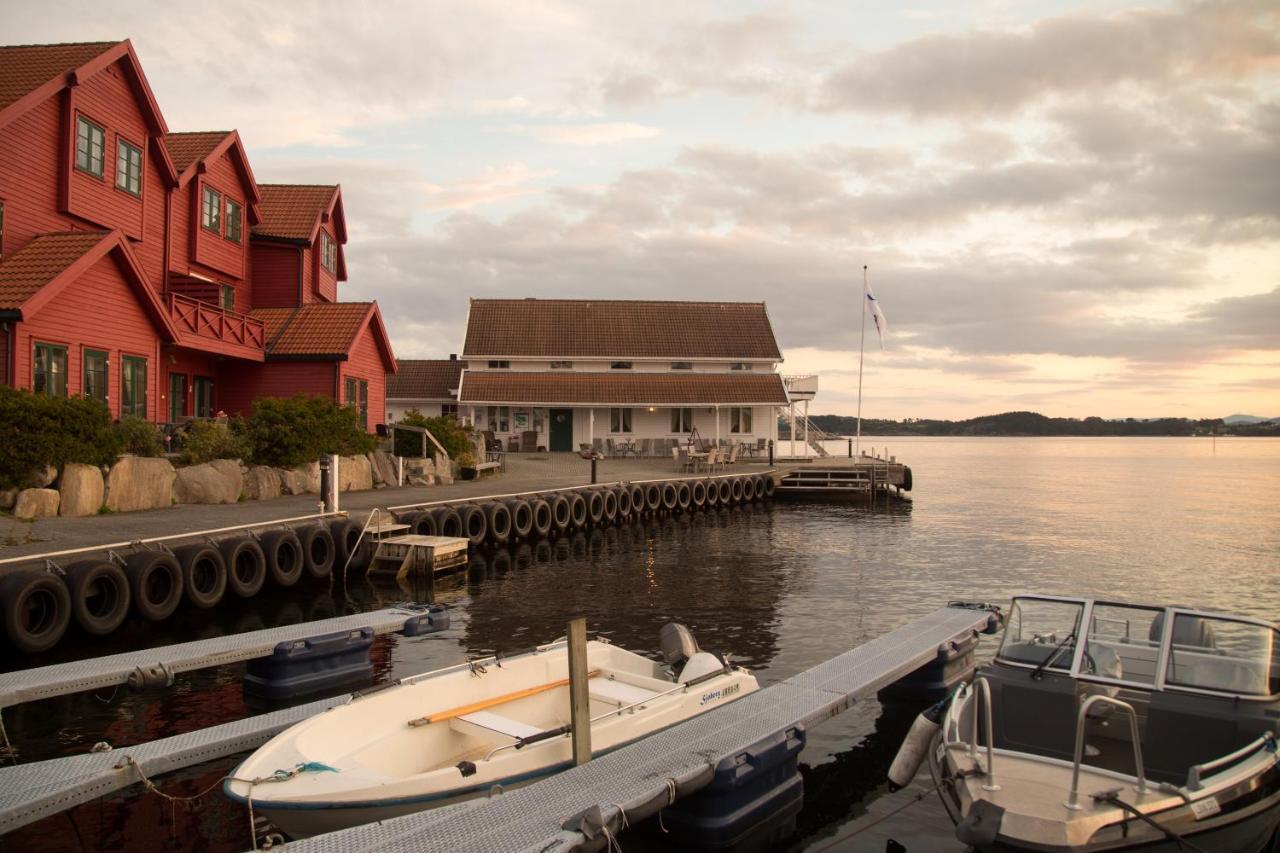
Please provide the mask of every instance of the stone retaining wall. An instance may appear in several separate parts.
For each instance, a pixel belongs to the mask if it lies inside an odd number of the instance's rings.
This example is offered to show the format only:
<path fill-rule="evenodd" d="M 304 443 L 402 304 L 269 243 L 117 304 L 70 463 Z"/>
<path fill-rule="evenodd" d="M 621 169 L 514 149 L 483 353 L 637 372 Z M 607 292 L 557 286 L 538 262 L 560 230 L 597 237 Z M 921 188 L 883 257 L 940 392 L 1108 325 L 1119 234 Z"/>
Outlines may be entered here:
<path fill-rule="evenodd" d="M 318 461 L 292 469 L 245 465 L 238 460 L 216 460 L 203 464 L 177 468 L 167 459 L 124 456 L 109 468 L 70 463 L 59 472 L 51 467 L 32 480 L 41 487 L 0 491 L 0 509 L 11 510 L 16 518 L 29 519 L 52 516 L 85 516 L 105 512 L 126 512 L 153 509 L 178 504 L 226 504 L 249 500 L 269 500 L 283 495 L 318 494 L 320 490 L 320 470 Z M 395 485 L 398 460 L 382 450 L 361 456 L 340 457 L 338 468 L 339 489 L 344 492 L 359 491 Z M 406 484 L 421 486 L 453 483 L 452 464 L 437 465 L 430 459 L 403 459 Z"/>

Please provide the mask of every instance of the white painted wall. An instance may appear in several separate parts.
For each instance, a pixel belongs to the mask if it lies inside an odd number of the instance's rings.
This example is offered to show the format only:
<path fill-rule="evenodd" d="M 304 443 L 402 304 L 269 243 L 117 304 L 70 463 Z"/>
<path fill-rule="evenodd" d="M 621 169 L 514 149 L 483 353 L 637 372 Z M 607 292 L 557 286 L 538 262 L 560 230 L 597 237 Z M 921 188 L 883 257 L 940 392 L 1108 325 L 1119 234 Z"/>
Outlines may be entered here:
<path fill-rule="evenodd" d="M 399 421 L 407 410 L 415 409 L 428 417 L 438 417 L 441 413 L 441 400 L 386 399 L 387 413 L 387 423 L 393 423 Z"/>

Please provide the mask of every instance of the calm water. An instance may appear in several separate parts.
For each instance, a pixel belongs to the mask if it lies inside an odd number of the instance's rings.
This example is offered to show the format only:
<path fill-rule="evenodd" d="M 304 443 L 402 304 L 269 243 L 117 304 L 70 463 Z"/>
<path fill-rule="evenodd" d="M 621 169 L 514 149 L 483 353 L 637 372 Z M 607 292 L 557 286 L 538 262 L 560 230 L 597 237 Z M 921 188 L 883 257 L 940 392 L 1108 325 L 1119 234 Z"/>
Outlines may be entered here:
<path fill-rule="evenodd" d="M 437 592 L 454 613 L 450 630 L 425 638 L 380 640 L 374 651 L 379 679 L 440 667 L 495 650 L 516 649 L 560 636 L 569 617 L 585 614 L 591 629 L 631 649 L 654 649 L 659 626 L 672 619 L 690 625 L 702 646 L 730 653 L 768 685 L 957 598 L 1006 601 L 1017 591 L 1030 590 L 1185 603 L 1280 618 L 1280 441 L 1262 439 L 1159 439 L 896 439 L 866 439 L 911 464 L 915 477 L 914 503 L 888 511 L 838 505 L 775 503 L 609 530 L 486 556 Z M 241 695 L 239 666 L 184 676 L 168 693 L 87 695 L 18 707 L 5 716 L 23 761 L 81 752 L 100 739 L 122 746 L 229 720 L 249 712 Z M 241 850 L 249 844 L 247 817 L 214 793 L 190 811 L 133 790 L 36 824 L 2 839 L 8 850 Z M 796 849 L 830 838 L 874 796 L 910 715 L 869 702 L 811 732 L 805 755 L 808 797 Z M 306 586 L 249 604 L 236 603 L 165 626 L 134 625 L 108 645 L 71 641 L 58 652 L 64 658 L 183 640 L 374 608 L 406 597 L 398 587 L 372 587 L 363 581 L 346 586 Z M 237 762 L 229 758 L 164 778 L 164 790 L 191 795 L 214 783 Z"/>

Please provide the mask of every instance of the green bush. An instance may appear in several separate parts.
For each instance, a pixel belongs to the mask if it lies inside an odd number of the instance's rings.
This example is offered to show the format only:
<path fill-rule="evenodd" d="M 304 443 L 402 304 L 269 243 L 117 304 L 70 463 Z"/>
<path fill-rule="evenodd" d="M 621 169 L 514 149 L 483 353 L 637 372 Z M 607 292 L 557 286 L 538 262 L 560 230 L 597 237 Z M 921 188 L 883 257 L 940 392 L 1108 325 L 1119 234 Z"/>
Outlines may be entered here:
<path fill-rule="evenodd" d="M 160 457 L 166 450 L 159 428 L 153 423 L 145 419 L 130 415 L 125 415 L 111 427 L 116 439 L 119 452 L 145 457 Z"/>
<path fill-rule="evenodd" d="M 426 428 L 445 449 L 451 459 L 456 459 L 460 454 L 474 450 L 470 427 L 460 425 L 455 418 L 446 416 L 427 417 L 414 408 L 405 412 L 398 423 L 410 426 Z M 395 436 L 396 453 L 409 457 L 419 456 L 420 440 L 417 433 L 404 430 Z M 428 438 L 427 443 L 427 454 L 433 457 L 439 452 Z"/>
<path fill-rule="evenodd" d="M 184 464 L 201 464 L 217 459 L 242 459 L 248 456 L 244 439 L 244 427 L 234 421 L 230 429 L 227 425 L 205 420 L 196 420 L 187 425 L 182 436 L 180 459 Z"/>
<path fill-rule="evenodd" d="M 120 451 L 120 440 L 112 425 L 108 410 L 99 402 L 84 398 L 54 398 L 4 386 L 0 386 L 0 469 L 0 487 L 11 488 L 25 485 L 32 473 L 46 464 L 59 468 L 70 462 L 98 465 L 110 464 Z"/>
<path fill-rule="evenodd" d="M 252 415 L 243 421 L 233 424 L 234 431 L 252 463 L 288 468 L 314 461 L 327 454 L 356 455 L 370 452 L 376 448 L 376 439 L 361 427 L 357 409 L 339 406 L 330 398 L 300 394 L 289 398 L 262 398 L 255 402 Z"/>

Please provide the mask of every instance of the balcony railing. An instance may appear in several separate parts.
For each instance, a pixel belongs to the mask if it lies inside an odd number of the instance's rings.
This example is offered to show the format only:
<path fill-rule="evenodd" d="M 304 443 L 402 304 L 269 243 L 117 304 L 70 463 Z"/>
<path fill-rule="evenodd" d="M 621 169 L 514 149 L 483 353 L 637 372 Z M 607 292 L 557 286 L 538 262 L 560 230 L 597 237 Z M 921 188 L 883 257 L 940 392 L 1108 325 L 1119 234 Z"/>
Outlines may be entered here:
<path fill-rule="evenodd" d="M 784 375 L 782 379 L 788 392 L 793 395 L 815 395 L 818 391 L 818 375 L 811 374 L 807 375 Z"/>
<path fill-rule="evenodd" d="M 171 319 L 181 334 L 180 343 L 185 346 L 200 347 L 202 342 L 222 345 L 211 348 L 227 354 L 244 354 L 261 360 L 265 347 L 265 328 L 263 322 L 247 315 L 223 309 L 215 305 L 171 292 L 166 299 Z"/>

